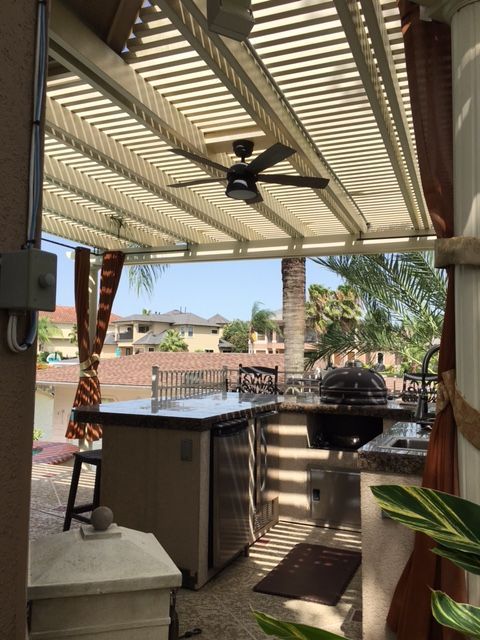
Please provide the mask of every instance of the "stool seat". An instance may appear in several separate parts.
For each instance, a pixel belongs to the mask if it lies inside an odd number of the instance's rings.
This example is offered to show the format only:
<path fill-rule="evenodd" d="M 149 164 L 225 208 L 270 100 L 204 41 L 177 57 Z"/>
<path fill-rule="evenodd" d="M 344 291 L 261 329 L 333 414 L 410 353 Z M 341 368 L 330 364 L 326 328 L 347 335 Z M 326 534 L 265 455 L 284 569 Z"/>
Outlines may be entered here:
<path fill-rule="evenodd" d="M 101 448 L 96 450 L 81 451 L 74 454 L 74 463 L 69 494 L 66 510 L 63 530 L 66 531 L 70 529 L 72 519 L 87 523 L 91 522 L 90 517 L 81 514 L 92 511 L 99 506 L 100 491 L 102 452 Z M 95 466 L 95 482 L 92 502 L 79 505 L 75 505 L 82 465 L 85 463 Z"/>

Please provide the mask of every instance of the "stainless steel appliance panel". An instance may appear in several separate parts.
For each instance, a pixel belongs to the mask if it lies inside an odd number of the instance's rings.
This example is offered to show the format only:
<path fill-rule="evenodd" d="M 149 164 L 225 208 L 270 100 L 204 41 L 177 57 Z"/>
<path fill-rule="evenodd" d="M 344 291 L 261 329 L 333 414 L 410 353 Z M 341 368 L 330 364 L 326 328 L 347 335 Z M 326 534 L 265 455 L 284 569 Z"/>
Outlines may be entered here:
<path fill-rule="evenodd" d="M 358 471 L 330 469 L 329 470 L 312 468 L 310 472 L 310 494 L 311 516 L 318 524 L 335 528 L 355 530 L 360 530 L 361 526 L 360 505 L 360 475 Z"/>
<path fill-rule="evenodd" d="M 249 458 L 250 452 L 248 426 L 248 420 L 234 420 L 217 426 L 212 432 L 212 454 L 213 458 L 212 477 L 212 489 L 211 554 L 211 567 L 220 568 L 237 555 L 248 545 L 250 528 L 249 516 L 250 512 L 249 497 Z"/>

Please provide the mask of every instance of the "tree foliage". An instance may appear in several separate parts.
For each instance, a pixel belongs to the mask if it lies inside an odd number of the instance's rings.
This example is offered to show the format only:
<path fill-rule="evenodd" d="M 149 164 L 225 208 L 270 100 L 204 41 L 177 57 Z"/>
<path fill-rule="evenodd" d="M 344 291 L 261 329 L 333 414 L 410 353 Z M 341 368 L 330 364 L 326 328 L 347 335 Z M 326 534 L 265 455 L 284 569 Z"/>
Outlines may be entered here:
<path fill-rule="evenodd" d="M 278 331 L 278 323 L 274 320 L 275 314 L 272 310 L 266 308 L 262 310 L 263 303 L 257 300 L 252 307 L 249 325 L 249 331 L 250 341 L 254 343 L 254 334 L 257 333 L 265 334 L 269 331 Z"/>
<path fill-rule="evenodd" d="M 317 351 L 311 355 L 311 359 L 356 351 L 361 354 L 376 351 L 399 353 L 405 363 L 420 364 L 425 353 L 440 337 L 443 320 L 446 295 L 446 281 L 444 272 L 434 269 L 433 256 L 430 252 L 382 255 L 334 256 L 313 260 L 342 277 L 357 296 L 362 308 L 362 318 L 349 328 L 333 322 L 328 329 L 320 338 Z"/>
<path fill-rule="evenodd" d="M 141 264 L 137 265 L 128 266 L 128 274 L 129 288 L 135 292 L 138 297 L 140 294 L 144 293 L 151 297 L 156 283 L 161 274 L 167 267 L 167 265 L 161 264 Z"/>
<path fill-rule="evenodd" d="M 234 351 L 238 353 L 244 353 L 248 352 L 249 328 L 249 322 L 238 319 L 235 319 L 224 326 L 222 338 L 234 345 Z"/>
<path fill-rule="evenodd" d="M 163 341 L 159 344 L 158 350 L 164 352 L 184 352 L 188 351 L 188 345 L 177 330 L 171 329 L 172 330 L 167 330 Z"/>
<path fill-rule="evenodd" d="M 44 348 L 45 346 L 52 338 L 58 331 L 58 327 L 52 323 L 50 319 L 46 317 L 43 317 L 38 319 L 37 334 L 38 343 L 40 349 Z"/>
<path fill-rule="evenodd" d="M 322 335 L 327 331 L 332 323 L 338 324 L 344 330 L 349 330 L 356 324 L 361 315 L 361 310 L 358 297 L 353 287 L 346 285 L 341 285 L 335 290 L 323 286 L 319 284 L 312 284 L 309 288 L 309 299 L 306 304 L 306 309 L 307 323 L 317 334 Z"/>

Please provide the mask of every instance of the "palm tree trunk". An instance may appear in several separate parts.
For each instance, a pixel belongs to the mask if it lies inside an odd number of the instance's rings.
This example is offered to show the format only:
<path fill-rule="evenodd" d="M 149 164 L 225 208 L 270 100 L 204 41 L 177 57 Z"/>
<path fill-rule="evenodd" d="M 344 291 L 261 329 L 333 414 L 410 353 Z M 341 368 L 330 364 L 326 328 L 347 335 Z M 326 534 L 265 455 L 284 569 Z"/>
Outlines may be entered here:
<path fill-rule="evenodd" d="M 284 338 L 285 346 L 285 371 L 291 374 L 303 374 L 304 368 L 305 309 L 305 258 L 282 258 L 282 265 Z"/>

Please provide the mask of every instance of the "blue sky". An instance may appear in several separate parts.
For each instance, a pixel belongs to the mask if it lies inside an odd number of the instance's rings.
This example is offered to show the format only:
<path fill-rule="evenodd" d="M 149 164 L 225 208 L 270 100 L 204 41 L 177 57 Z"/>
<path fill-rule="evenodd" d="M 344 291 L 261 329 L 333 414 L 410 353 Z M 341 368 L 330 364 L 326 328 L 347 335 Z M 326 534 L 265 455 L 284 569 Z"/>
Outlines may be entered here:
<path fill-rule="evenodd" d="M 248 319 L 253 302 L 259 300 L 268 308 L 274 310 L 281 309 L 282 303 L 281 262 L 278 258 L 267 260 L 254 260 L 177 264 L 169 266 L 160 277 L 151 297 L 144 296 L 138 297 L 128 286 L 128 277 L 125 269 L 122 276 L 113 309 L 114 313 L 123 316 L 141 312 L 144 307 L 153 311 L 164 312 L 180 307 L 204 317 L 210 317 L 217 312 L 229 319 L 239 318 Z M 69 249 L 44 241 L 41 248 L 57 254 L 58 262 L 57 305 L 74 306 L 74 262 L 65 256 Z M 307 286 L 313 283 L 318 283 L 334 288 L 341 283 L 340 279 L 311 261 L 307 259 Z M 67 244 L 75 244 L 46 234 L 44 237 Z"/>

